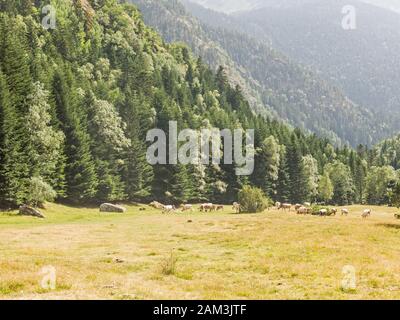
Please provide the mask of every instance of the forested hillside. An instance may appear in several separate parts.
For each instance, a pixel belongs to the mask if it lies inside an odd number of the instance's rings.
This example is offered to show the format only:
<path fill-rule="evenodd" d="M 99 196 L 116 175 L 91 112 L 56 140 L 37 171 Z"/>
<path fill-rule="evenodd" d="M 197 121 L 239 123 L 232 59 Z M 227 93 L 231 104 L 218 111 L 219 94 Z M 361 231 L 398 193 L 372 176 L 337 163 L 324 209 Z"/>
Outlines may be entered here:
<path fill-rule="evenodd" d="M 213 71 L 183 44 L 165 44 L 158 34 L 144 24 L 137 9 L 129 4 L 119 4 L 117 0 L 79 1 L 37 1 L 23 0 L 16 2 L 0 0 L 0 202 L 2 206 L 12 206 L 30 202 L 32 194 L 46 190 L 53 190 L 58 201 L 67 201 L 79 204 L 107 201 L 147 201 L 155 199 L 169 203 L 180 203 L 188 201 L 210 201 L 228 203 L 237 199 L 237 191 L 245 184 L 251 184 L 259 187 L 274 200 L 297 202 L 320 200 L 343 204 L 368 198 L 368 182 L 374 177 L 367 178 L 372 153 L 362 146 L 356 151 L 347 148 L 335 149 L 329 141 L 305 133 L 298 129 L 293 130 L 282 123 L 254 114 L 239 87 L 231 87 L 223 68 Z M 235 176 L 234 165 L 206 166 L 163 165 L 149 166 L 146 157 L 146 134 L 149 129 L 158 128 L 168 132 L 168 120 L 178 121 L 179 129 L 224 128 L 255 129 L 256 165 L 254 173 L 248 177 Z M 57 10 L 57 28 L 46 30 L 41 25 L 42 17 L 40 7 L 50 2 Z"/>
<path fill-rule="evenodd" d="M 371 144 L 391 135 L 382 123 L 376 121 L 373 113 L 368 111 L 353 103 L 337 88 L 318 77 L 309 70 L 293 62 L 272 48 L 264 38 L 258 36 L 258 40 L 238 31 L 240 27 L 237 21 L 226 15 L 202 9 L 201 7 L 187 3 L 189 9 L 206 23 L 201 23 L 183 8 L 179 1 L 130 0 L 138 5 L 142 12 L 146 23 L 156 28 L 164 37 L 168 41 L 182 41 L 189 44 L 196 54 L 202 56 L 214 69 L 223 64 L 228 72 L 228 77 L 243 88 L 247 98 L 250 96 L 258 112 L 262 106 L 294 126 L 316 133 L 321 136 L 327 137 L 336 144 L 349 143 L 354 146 L 360 143 L 365 144 Z"/>
<path fill-rule="evenodd" d="M 248 12 L 239 13 L 235 16 L 239 24 L 251 25 L 248 30 L 254 31 L 254 35 L 258 37 L 267 37 L 268 41 L 272 41 L 273 46 L 286 54 L 291 58 L 318 71 L 319 76 L 339 87 L 351 100 L 374 113 L 381 123 L 385 124 L 391 135 L 396 134 L 400 128 L 400 95 L 398 89 L 400 85 L 400 65 L 399 61 L 400 45 L 400 19 L 397 13 L 355 0 L 350 1 L 344 0 L 333 1 L 315 0 L 306 2 L 300 1 L 290 6 L 268 6 L 269 3 L 281 3 L 277 0 L 272 0 L 265 4 L 265 8 Z M 342 8 L 351 4 L 356 9 L 356 30 L 343 30 L 342 25 Z"/>
<path fill-rule="evenodd" d="M 248 76 L 248 72 L 234 61 L 229 52 L 224 49 L 221 44 L 214 41 L 204 28 L 200 21 L 192 17 L 178 0 L 167 1 L 143 0 L 130 0 L 130 2 L 137 6 L 143 15 L 144 22 L 154 28 L 160 33 L 167 42 L 182 42 L 189 45 L 197 56 L 201 56 L 215 71 L 219 66 L 223 66 L 230 82 L 233 86 L 240 85 L 245 96 L 254 110 L 261 114 L 279 117 L 272 108 L 263 102 L 262 95 L 259 85 L 255 80 Z"/>

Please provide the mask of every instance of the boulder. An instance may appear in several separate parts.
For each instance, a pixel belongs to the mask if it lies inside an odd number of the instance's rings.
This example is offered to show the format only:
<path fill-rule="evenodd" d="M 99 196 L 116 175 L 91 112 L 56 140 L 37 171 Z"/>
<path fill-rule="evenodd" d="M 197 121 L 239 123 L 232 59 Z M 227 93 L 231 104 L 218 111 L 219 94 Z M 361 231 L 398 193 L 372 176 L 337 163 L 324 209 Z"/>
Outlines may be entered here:
<path fill-rule="evenodd" d="M 20 206 L 19 210 L 19 214 L 22 215 L 27 216 L 31 216 L 41 218 L 45 218 L 45 216 L 38 210 L 29 206 L 25 205 L 21 206 Z"/>
<path fill-rule="evenodd" d="M 127 209 L 121 206 L 115 205 L 107 203 L 105 203 L 100 206 L 100 212 L 120 213 L 125 213 Z"/>
<path fill-rule="evenodd" d="M 148 205 L 156 209 L 163 209 L 164 207 L 164 205 L 156 201 L 154 201 L 152 202 Z"/>

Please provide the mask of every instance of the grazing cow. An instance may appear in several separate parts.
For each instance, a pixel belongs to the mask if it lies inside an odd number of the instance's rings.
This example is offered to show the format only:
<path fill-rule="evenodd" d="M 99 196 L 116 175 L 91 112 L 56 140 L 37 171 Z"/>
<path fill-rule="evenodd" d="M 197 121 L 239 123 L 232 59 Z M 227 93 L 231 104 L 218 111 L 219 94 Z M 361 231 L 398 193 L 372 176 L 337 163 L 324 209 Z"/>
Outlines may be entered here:
<path fill-rule="evenodd" d="M 345 215 L 347 216 L 349 214 L 349 210 L 345 208 L 344 207 L 341 211 L 342 216 Z"/>
<path fill-rule="evenodd" d="M 193 205 L 189 204 L 184 204 L 182 207 L 181 211 L 183 212 L 187 211 L 191 211 L 192 213 L 193 209 Z"/>
<path fill-rule="evenodd" d="M 296 210 L 297 214 L 304 214 L 304 215 L 309 213 L 311 209 L 307 208 L 303 206 L 301 207 Z"/>
<path fill-rule="evenodd" d="M 275 205 L 276 209 L 279 210 L 281 206 L 281 202 L 276 202 Z"/>
<path fill-rule="evenodd" d="M 292 205 L 287 203 L 283 203 L 282 205 L 281 203 L 280 209 L 283 209 L 285 212 L 287 208 L 290 212 Z"/>
<path fill-rule="evenodd" d="M 239 203 L 235 202 L 233 204 L 232 211 L 233 209 L 236 213 L 240 213 L 241 207 Z"/>
<path fill-rule="evenodd" d="M 336 208 L 332 208 L 331 210 L 330 208 L 330 215 L 332 215 L 336 216 L 338 210 Z"/>
<path fill-rule="evenodd" d="M 172 212 L 176 210 L 176 207 L 173 205 L 165 205 L 163 208 L 163 213 L 168 213 Z"/>
<path fill-rule="evenodd" d="M 328 214 L 328 210 L 326 209 L 321 209 L 319 212 L 320 216 L 327 216 Z"/>
<path fill-rule="evenodd" d="M 224 210 L 224 206 L 222 205 L 216 205 L 214 206 L 216 211 Z"/>
<path fill-rule="evenodd" d="M 311 207 L 311 203 L 309 202 L 305 202 L 304 205 L 306 207 Z"/>
<path fill-rule="evenodd" d="M 364 219 L 368 217 L 369 216 L 371 216 L 371 209 L 365 209 L 362 215 L 362 219 L 363 217 Z"/>
<path fill-rule="evenodd" d="M 200 211 L 203 212 L 211 212 L 214 208 L 213 204 L 211 203 L 205 203 L 200 206 Z"/>
<path fill-rule="evenodd" d="M 304 206 L 300 204 L 296 204 L 295 207 L 295 209 L 296 211 L 302 207 Z"/>

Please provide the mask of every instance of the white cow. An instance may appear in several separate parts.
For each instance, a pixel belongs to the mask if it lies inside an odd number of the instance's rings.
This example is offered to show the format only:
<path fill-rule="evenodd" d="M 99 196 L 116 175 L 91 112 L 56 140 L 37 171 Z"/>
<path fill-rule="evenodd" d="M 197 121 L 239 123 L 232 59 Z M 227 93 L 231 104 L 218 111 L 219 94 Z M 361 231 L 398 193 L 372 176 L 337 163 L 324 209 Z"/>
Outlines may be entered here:
<path fill-rule="evenodd" d="M 311 209 L 307 208 L 303 206 L 301 207 L 296 210 L 297 212 L 297 214 L 303 214 L 305 215 L 309 213 Z"/>
<path fill-rule="evenodd" d="M 168 213 L 172 212 L 176 210 L 176 207 L 173 205 L 167 205 L 163 206 L 163 213 Z"/>
<path fill-rule="evenodd" d="M 241 207 L 239 203 L 235 202 L 233 204 L 232 211 L 233 209 L 236 213 L 240 213 L 240 211 Z"/>
<path fill-rule="evenodd" d="M 320 215 L 323 216 L 327 216 L 328 214 L 328 210 L 326 209 L 321 209 L 319 212 Z"/>
<path fill-rule="evenodd" d="M 372 211 L 370 210 L 372 209 L 365 209 L 362 215 L 362 219 L 363 217 L 364 219 L 370 216 L 371 216 Z"/>
<path fill-rule="evenodd" d="M 347 208 L 343 208 L 341 211 L 342 216 L 345 215 L 347 216 L 349 214 L 349 210 Z"/>

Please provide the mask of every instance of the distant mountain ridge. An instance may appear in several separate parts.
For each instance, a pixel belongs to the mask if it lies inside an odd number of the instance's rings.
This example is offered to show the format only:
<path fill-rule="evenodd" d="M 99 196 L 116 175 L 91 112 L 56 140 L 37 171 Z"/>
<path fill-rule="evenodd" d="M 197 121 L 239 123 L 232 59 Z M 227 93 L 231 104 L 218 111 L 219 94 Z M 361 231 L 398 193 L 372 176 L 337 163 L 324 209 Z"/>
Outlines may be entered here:
<path fill-rule="evenodd" d="M 312 0 L 268 0 L 188 0 L 198 4 L 206 8 L 230 14 L 235 13 L 242 11 L 246 11 L 258 9 L 266 7 L 283 7 L 304 5 L 308 2 L 312 2 Z M 372 4 L 376 6 L 394 11 L 400 13 L 400 2 L 397 0 L 360 0 L 361 2 Z"/>
<path fill-rule="evenodd" d="M 372 113 L 377 120 L 371 129 L 372 135 L 381 137 L 390 137 L 400 131 L 400 94 L 397 88 L 400 87 L 400 20 L 398 14 L 388 8 L 400 8 L 394 2 L 371 0 L 359 1 L 345 0 L 329 1 L 323 0 L 287 1 L 270 0 L 262 1 L 262 5 L 258 10 L 237 12 L 227 15 L 206 9 L 196 4 L 197 0 L 186 0 L 187 6 L 194 15 L 204 22 L 213 26 L 239 30 L 268 44 L 297 62 L 310 68 L 321 78 L 339 88 L 350 99 L 361 106 L 364 110 Z M 341 24 L 343 16 L 342 8 L 346 5 L 352 5 L 356 8 L 357 30 L 344 31 Z M 354 123 L 354 128 L 364 123 Z M 253 4 L 260 3 L 254 0 Z M 214 3 L 210 1 L 210 6 Z"/>
<path fill-rule="evenodd" d="M 301 6 L 286 8 L 267 8 L 235 14 L 235 18 L 242 24 L 251 24 L 255 36 L 265 37 L 272 42 L 273 47 L 285 53 L 292 59 L 317 70 L 319 76 L 339 87 L 351 100 L 375 113 L 381 121 L 387 128 L 390 135 L 400 131 L 400 93 L 398 89 L 400 85 L 400 20 L 397 13 L 358 1 L 343 0 L 331 1 L 315 0 Z M 356 8 L 357 26 L 355 30 L 343 30 L 341 23 L 343 15 L 341 11 L 345 5 L 352 5 Z"/>

